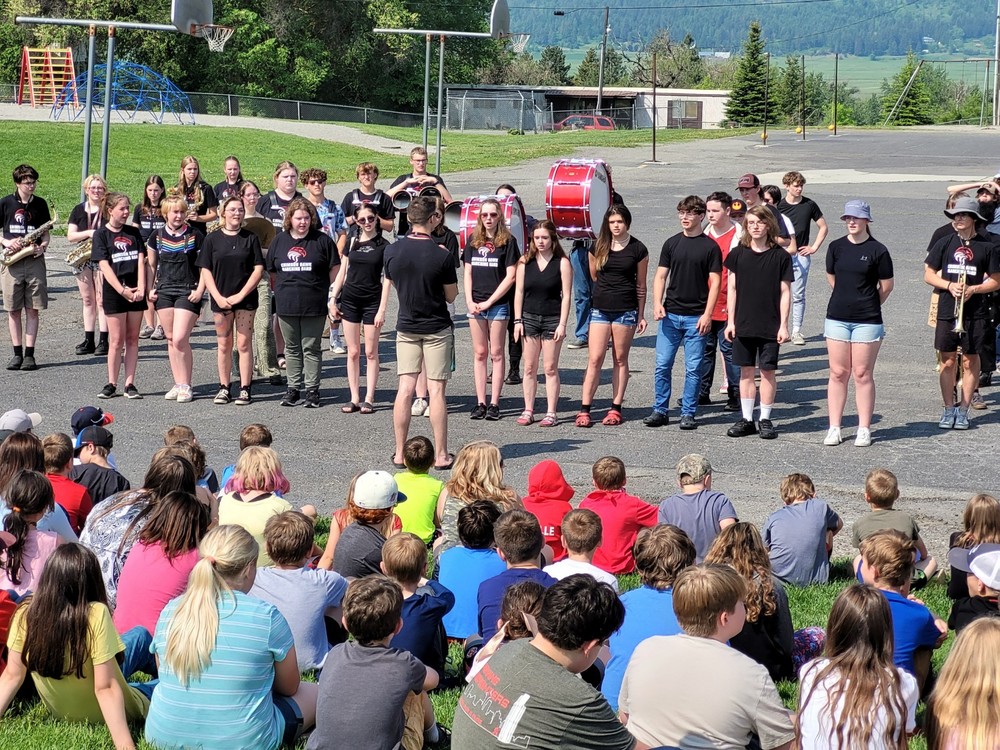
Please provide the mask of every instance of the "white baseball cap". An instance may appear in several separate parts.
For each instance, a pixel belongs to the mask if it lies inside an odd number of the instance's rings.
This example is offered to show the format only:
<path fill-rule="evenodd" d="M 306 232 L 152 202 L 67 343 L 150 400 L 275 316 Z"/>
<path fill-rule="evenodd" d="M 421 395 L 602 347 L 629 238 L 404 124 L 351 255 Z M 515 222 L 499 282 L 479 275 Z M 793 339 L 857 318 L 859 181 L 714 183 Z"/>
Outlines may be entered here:
<path fill-rule="evenodd" d="M 8 430 L 15 433 L 22 432 L 28 432 L 41 423 L 41 415 L 37 413 L 28 413 L 21 409 L 16 409 L 5 412 L 0 418 L 0 430 Z"/>
<path fill-rule="evenodd" d="M 371 510 L 379 510 L 391 508 L 396 504 L 405 500 L 406 496 L 398 490 L 398 486 L 392 475 L 387 472 L 379 470 L 373 470 L 364 473 L 358 477 L 354 484 L 353 501 L 360 508 Z"/>
<path fill-rule="evenodd" d="M 1000 544 L 979 544 L 970 549 L 954 548 L 949 552 L 948 559 L 951 566 L 966 573 L 971 573 L 981 580 L 989 589 L 1000 590 Z"/>

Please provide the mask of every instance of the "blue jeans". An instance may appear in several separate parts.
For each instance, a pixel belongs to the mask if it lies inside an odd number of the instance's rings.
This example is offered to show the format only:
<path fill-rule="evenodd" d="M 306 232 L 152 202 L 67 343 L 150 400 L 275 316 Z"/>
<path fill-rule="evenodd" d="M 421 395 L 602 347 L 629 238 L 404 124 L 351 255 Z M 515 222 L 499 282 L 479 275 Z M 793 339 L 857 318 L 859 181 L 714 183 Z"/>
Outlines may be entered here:
<path fill-rule="evenodd" d="M 696 330 L 699 316 L 668 314 L 660 323 L 656 344 L 656 362 L 654 380 L 654 411 L 664 414 L 668 413 L 671 394 L 671 372 L 677 352 L 683 342 L 685 361 L 685 378 L 681 414 L 693 416 L 696 412 L 698 395 L 702 377 L 702 364 L 704 357 L 707 337 Z"/>
<path fill-rule="evenodd" d="M 740 372 L 740 368 L 732 362 L 732 343 L 725 338 L 725 329 L 728 321 L 712 321 L 712 327 L 710 333 L 706 336 L 705 353 L 702 365 L 702 373 L 699 397 L 710 397 L 714 380 L 717 359 L 716 354 L 717 349 L 722 353 L 726 378 L 729 385 L 730 392 L 738 391 Z"/>
<path fill-rule="evenodd" d="M 792 332 L 801 330 L 804 317 L 807 280 L 811 263 L 812 256 L 803 256 L 798 254 L 792 257 L 793 272 L 794 274 L 791 286 L 792 306 L 791 316 L 792 320 Z"/>
<path fill-rule="evenodd" d="M 124 658 L 121 668 L 122 673 L 126 680 L 135 672 L 141 671 L 155 678 L 158 673 L 155 658 L 150 650 L 153 639 L 148 630 L 141 626 L 136 626 L 121 635 L 121 639 L 125 645 Z M 154 680 L 145 683 L 129 682 L 130 686 L 135 687 L 150 699 L 158 681 Z"/>
<path fill-rule="evenodd" d="M 590 243 L 586 241 L 577 241 L 570 254 L 570 258 L 573 272 L 573 295 L 575 303 L 576 325 L 575 335 L 578 340 L 586 341 L 588 337 L 591 312 L 591 303 L 593 283 L 590 275 L 589 262 L 589 251 Z"/>

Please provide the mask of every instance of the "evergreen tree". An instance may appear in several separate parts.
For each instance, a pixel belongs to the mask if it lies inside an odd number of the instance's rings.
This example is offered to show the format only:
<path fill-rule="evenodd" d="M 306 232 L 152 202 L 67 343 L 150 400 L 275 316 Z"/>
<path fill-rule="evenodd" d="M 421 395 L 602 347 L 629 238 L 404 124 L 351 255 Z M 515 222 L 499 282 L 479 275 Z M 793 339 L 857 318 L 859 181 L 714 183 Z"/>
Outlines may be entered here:
<path fill-rule="evenodd" d="M 748 35 L 743 45 L 743 52 L 738 64 L 735 79 L 726 108 L 726 117 L 730 122 L 746 126 L 763 124 L 765 115 L 765 89 L 767 85 L 768 65 L 763 43 L 761 25 L 757 20 L 750 23 Z M 768 106 L 768 122 L 775 122 L 774 107 Z"/>
<path fill-rule="evenodd" d="M 543 49 L 539 61 L 541 65 L 548 73 L 547 77 L 553 79 L 553 85 L 566 85 L 570 83 L 569 71 L 570 67 L 567 62 L 562 48 L 557 46 L 548 46 Z"/>
<path fill-rule="evenodd" d="M 779 121 L 786 125 L 797 125 L 800 121 L 800 117 L 802 77 L 802 68 L 799 55 L 789 55 L 786 59 L 784 67 L 776 70 L 772 78 L 770 101 L 776 115 L 780 115 Z"/>
<path fill-rule="evenodd" d="M 909 88 L 898 109 L 891 124 L 903 126 L 931 124 L 933 121 L 931 100 L 924 74 L 922 69 Z M 918 63 L 915 55 L 911 49 L 902 68 L 892 80 L 883 82 L 882 111 L 882 118 L 887 118 L 900 98 Z"/>
<path fill-rule="evenodd" d="M 604 86 L 616 86 L 627 85 L 629 78 L 629 71 L 624 58 L 620 52 L 613 47 L 608 45 L 605 56 Z M 579 65 L 573 80 L 574 85 L 594 87 L 598 86 L 599 80 L 600 57 L 598 48 L 588 48 L 584 58 Z"/>
<path fill-rule="evenodd" d="M 578 66 L 572 83 L 577 86 L 597 86 L 599 75 L 599 54 L 596 48 L 592 47 L 587 50 L 583 59 Z"/>

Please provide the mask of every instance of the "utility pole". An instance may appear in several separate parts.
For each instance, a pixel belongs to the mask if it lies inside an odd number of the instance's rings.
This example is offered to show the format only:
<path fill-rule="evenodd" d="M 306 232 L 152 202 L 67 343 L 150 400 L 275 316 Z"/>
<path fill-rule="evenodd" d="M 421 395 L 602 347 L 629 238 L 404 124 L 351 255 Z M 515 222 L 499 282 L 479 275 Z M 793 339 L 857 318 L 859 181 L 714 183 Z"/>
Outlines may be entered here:
<path fill-rule="evenodd" d="M 600 51 L 598 93 L 597 99 L 596 114 L 601 116 L 602 112 L 602 106 L 604 82 L 607 41 L 609 30 L 609 6 L 604 6 L 603 29 L 602 39 Z M 1000 0 L 998 0 L 998 24 L 1000 24 Z"/>

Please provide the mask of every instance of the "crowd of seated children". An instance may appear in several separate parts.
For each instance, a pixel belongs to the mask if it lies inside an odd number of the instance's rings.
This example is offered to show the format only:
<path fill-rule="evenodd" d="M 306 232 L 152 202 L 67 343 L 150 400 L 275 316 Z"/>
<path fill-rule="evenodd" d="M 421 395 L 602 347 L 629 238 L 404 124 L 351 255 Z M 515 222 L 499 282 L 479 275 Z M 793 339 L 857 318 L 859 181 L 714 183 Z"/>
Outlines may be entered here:
<path fill-rule="evenodd" d="M 791 473 L 780 482 L 780 496 L 784 505 L 769 516 L 761 530 L 764 542 L 767 546 L 773 574 L 784 583 L 799 586 L 828 583 L 830 559 L 833 547 L 833 537 L 844 527 L 839 515 L 823 501 L 816 498 L 815 486 L 809 476 L 801 473 Z"/>
<path fill-rule="evenodd" d="M 357 522 L 370 526 L 376 525 L 378 534 L 372 536 L 365 550 L 373 544 L 380 546 L 389 536 L 402 532 L 402 521 L 395 511 L 395 503 L 391 508 L 381 507 L 364 507 L 357 502 L 357 486 L 363 474 L 353 476 L 348 488 L 344 507 L 334 511 L 331 516 L 331 524 L 327 542 L 316 567 L 333 570 L 337 546 L 344 530 Z M 374 499 L 364 499 L 369 495 L 376 498 L 380 487 L 384 493 L 388 492 L 389 484 L 383 477 L 374 474 L 361 482 L 362 503 L 374 504 Z M 370 574 L 378 572 L 376 559 L 373 566 L 368 566 Z M 396 502 L 399 496 L 398 486 L 396 486 Z M 382 542 L 378 542 L 378 537 L 382 537 Z M 358 532 L 352 532 L 352 537 Z"/>
<path fill-rule="evenodd" d="M 433 445 L 429 439 L 423 436 L 417 436 L 408 439 L 404 444 L 403 457 L 406 469 L 395 474 L 394 478 L 400 492 L 406 496 L 407 502 L 396 507 L 395 512 L 400 519 L 402 530 L 415 534 L 427 545 L 431 545 L 436 531 L 435 518 L 437 503 L 444 485 L 443 481 L 429 474 L 435 458 Z"/>
<path fill-rule="evenodd" d="M 579 573 L 593 576 L 597 580 L 610 585 L 617 593 L 618 589 L 618 581 L 616 577 L 596 566 L 592 562 L 597 549 L 602 544 L 603 530 L 600 517 L 593 511 L 581 508 L 569 512 L 563 517 L 560 528 L 560 547 L 566 551 L 566 558 L 545 567 L 544 571 L 557 580 Z"/>
<path fill-rule="evenodd" d="M 64 433 L 55 433 L 46 436 L 42 441 L 45 464 L 45 474 L 52 487 L 55 502 L 65 511 L 73 531 L 78 535 L 82 529 L 85 521 L 94 506 L 89 490 L 82 485 L 70 479 L 74 455 L 72 440 Z"/>
<path fill-rule="evenodd" d="M 524 509 L 535 515 L 539 522 L 545 542 L 551 548 L 553 561 L 561 561 L 567 554 L 561 542 L 561 526 L 563 518 L 573 509 L 569 502 L 575 492 L 567 482 L 558 463 L 549 458 L 536 464 L 528 473 L 527 492 L 523 498 Z"/>
<path fill-rule="evenodd" d="M 497 631 L 488 643 L 478 642 L 474 650 L 466 650 L 466 681 L 471 682 L 475 675 L 501 646 L 512 641 L 533 637 L 537 632 L 537 616 L 540 611 L 546 588 L 535 581 L 526 580 L 511 586 L 506 590 L 501 606 L 501 615 L 497 625 Z"/>
<path fill-rule="evenodd" d="M 712 488 L 712 466 L 708 459 L 699 454 L 690 454 L 681 458 L 676 467 L 677 483 L 681 491 L 663 500 L 659 506 L 658 523 L 672 524 L 682 529 L 695 544 L 697 563 L 703 560 L 719 532 L 737 521 L 736 511 L 726 495 Z"/>
<path fill-rule="evenodd" d="M 7 489 L 15 475 L 22 470 L 27 470 L 44 473 L 45 469 L 45 460 L 42 442 L 37 436 L 29 432 L 17 432 L 11 434 L 0 443 L 0 501 L 6 496 Z M 68 516 L 64 510 L 53 503 L 53 508 L 45 511 L 36 524 L 37 530 L 54 532 L 67 541 L 75 541 L 77 536 L 70 525 Z M 0 502 L 0 520 L 6 518 L 12 510 L 6 502 Z"/>

